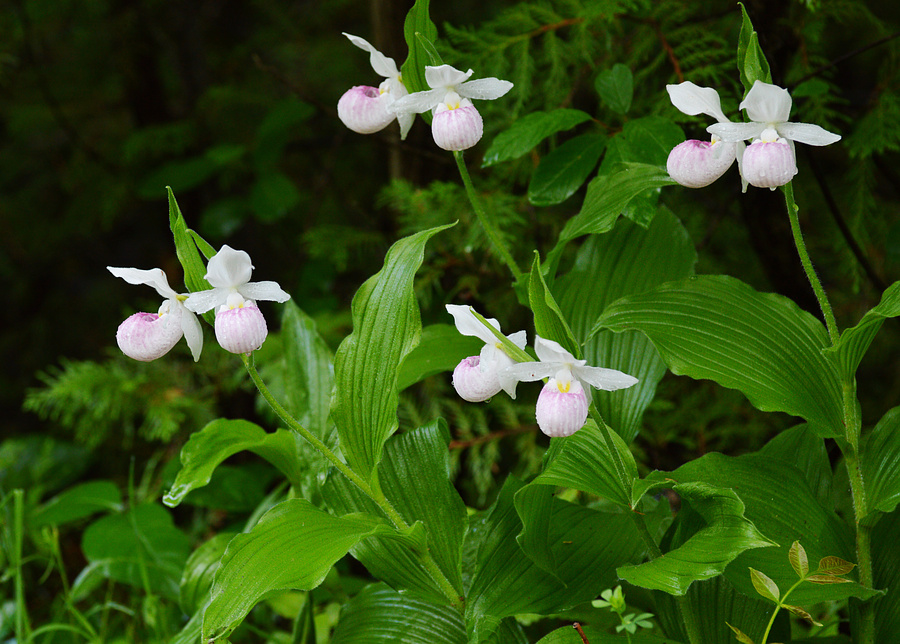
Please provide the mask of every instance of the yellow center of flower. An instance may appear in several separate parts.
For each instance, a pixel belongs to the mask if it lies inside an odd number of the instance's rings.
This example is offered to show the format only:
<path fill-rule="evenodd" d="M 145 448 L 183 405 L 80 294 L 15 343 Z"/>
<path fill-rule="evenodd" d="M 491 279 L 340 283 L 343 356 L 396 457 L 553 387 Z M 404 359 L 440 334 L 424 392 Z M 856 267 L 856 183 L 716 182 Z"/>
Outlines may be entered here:
<path fill-rule="evenodd" d="M 565 382 L 557 381 L 557 387 L 560 393 L 568 393 L 570 389 L 571 385 L 570 381 Z"/>

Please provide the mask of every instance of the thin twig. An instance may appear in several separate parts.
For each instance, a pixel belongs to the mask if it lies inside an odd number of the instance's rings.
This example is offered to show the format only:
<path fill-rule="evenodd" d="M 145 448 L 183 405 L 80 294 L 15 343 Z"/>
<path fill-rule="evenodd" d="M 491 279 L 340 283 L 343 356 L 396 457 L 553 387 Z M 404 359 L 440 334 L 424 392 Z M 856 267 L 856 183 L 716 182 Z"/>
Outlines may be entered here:
<path fill-rule="evenodd" d="M 819 67 L 793 83 L 788 89 L 792 89 L 803 82 L 813 77 L 818 75 L 827 70 L 855 56 L 868 50 L 890 41 L 900 36 L 900 30 L 880 39 L 837 58 L 830 62 Z"/>
<path fill-rule="evenodd" d="M 577 631 L 580 636 L 582 640 L 583 644 L 590 644 L 584 632 L 581 627 L 580 623 L 577 622 L 573 623 L 573 628 Z"/>

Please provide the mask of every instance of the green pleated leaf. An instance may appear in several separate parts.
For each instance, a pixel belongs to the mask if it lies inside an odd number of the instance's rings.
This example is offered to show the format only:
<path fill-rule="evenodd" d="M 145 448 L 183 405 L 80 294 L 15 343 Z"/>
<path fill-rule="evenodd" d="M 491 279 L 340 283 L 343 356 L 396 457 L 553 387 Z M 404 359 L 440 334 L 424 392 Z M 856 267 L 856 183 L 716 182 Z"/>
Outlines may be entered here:
<path fill-rule="evenodd" d="M 383 444 L 398 426 L 396 413 L 399 398 L 398 373 L 400 365 L 418 343 L 421 330 L 420 314 L 412 281 L 424 257 L 424 247 L 430 237 L 450 226 L 443 226 L 423 231 L 397 241 L 388 252 L 382 269 L 362 285 L 354 297 L 352 304 L 353 332 L 340 344 L 335 357 L 335 391 L 332 407 L 332 417 L 339 433 L 342 451 L 349 465 L 364 478 L 368 479 L 380 459 Z"/>
<path fill-rule="evenodd" d="M 297 457 L 295 436 L 290 431 L 282 429 L 274 433 L 268 433 L 259 426 L 244 420 L 217 419 L 209 423 L 199 432 L 194 433 L 181 451 L 181 461 L 182 465 L 171 488 L 163 498 L 163 502 L 170 507 L 176 507 L 188 493 L 209 483 L 215 469 L 221 462 L 240 451 L 249 450 L 268 460 L 292 481 L 300 481 L 302 473 L 302 464 Z"/>
<path fill-rule="evenodd" d="M 417 0 L 407 14 L 404 23 L 404 37 L 409 50 L 408 57 L 401 67 L 401 73 L 404 84 L 410 93 L 426 90 L 430 89 L 425 80 L 424 69 L 426 65 L 434 65 L 425 45 L 417 35 L 419 34 L 432 44 L 437 40 L 438 36 L 437 28 L 430 18 L 429 13 L 430 0 Z"/>
<path fill-rule="evenodd" d="M 900 500 L 900 407 L 895 407 L 886 413 L 873 430 L 864 438 L 861 467 L 866 484 L 867 503 L 869 512 L 893 512 Z"/>
<path fill-rule="evenodd" d="M 767 443 L 759 453 L 769 457 L 783 460 L 800 470 L 819 503 L 823 507 L 831 507 L 833 503 L 833 472 L 825 444 L 825 440 L 815 434 L 805 423 L 782 432 Z"/>
<path fill-rule="evenodd" d="M 777 547 L 754 549 L 743 553 L 726 569 L 725 575 L 736 588 L 749 596 L 756 596 L 747 568 L 764 571 L 781 588 L 789 588 L 798 580 L 789 560 L 790 545 L 795 541 L 801 541 L 810 560 L 817 561 L 827 555 L 853 561 L 855 549 L 853 531 L 830 507 L 826 508 L 820 504 L 801 470 L 795 467 L 790 460 L 784 460 L 762 453 L 731 457 L 713 453 L 687 463 L 667 476 L 678 481 L 702 481 L 713 486 L 734 488 L 745 507 L 745 515 L 767 538 L 776 543 Z M 865 588 L 854 582 L 827 586 L 801 583 L 790 595 L 790 601 L 801 606 L 824 601 L 838 601 L 853 596 L 865 599 L 877 595 L 878 591 Z"/>
<path fill-rule="evenodd" d="M 189 557 L 182 573 L 179 596 L 179 605 L 185 613 L 191 615 L 200 610 L 207 600 L 216 574 L 227 546 L 235 534 L 229 533 L 219 533 L 199 546 Z"/>
<path fill-rule="evenodd" d="M 343 606 L 338 623 L 330 640 L 332 644 L 382 644 L 400 642 L 404 644 L 467 644 L 464 620 L 460 613 L 451 607 L 432 604 L 418 599 L 402 596 L 384 584 L 373 584 L 365 588 Z"/>
<path fill-rule="evenodd" d="M 332 354 L 327 345 L 318 333 L 315 322 L 292 301 L 284 302 L 281 329 L 284 357 L 284 381 L 286 397 L 285 405 L 300 424 L 324 440 L 327 431 L 333 380 Z"/>
<path fill-rule="evenodd" d="M 854 376 L 862 359 L 881 327 L 885 319 L 900 316 L 900 282 L 895 282 L 885 291 L 879 304 L 867 312 L 856 325 L 843 331 L 838 341 L 835 345 L 824 350 L 838 364 L 842 374 L 848 379 Z"/>
<path fill-rule="evenodd" d="M 633 79 L 631 71 L 627 66 L 620 63 L 609 69 L 601 71 L 596 80 L 595 87 L 600 97 L 609 108 L 620 114 L 625 114 L 630 109 L 633 91 Z"/>
<path fill-rule="evenodd" d="M 291 639 L 291 644 L 316 644 L 317 640 L 315 621 L 315 608 L 312 593 L 308 591 L 303 607 L 295 619 L 293 631 Z"/>
<path fill-rule="evenodd" d="M 409 524 L 421 521 L 427 533 L 428 549 L 435 561 L 462 596 L 461 557 L 463 538 L 467 525 L 467 513 L 464 503 L 450 482 L 449 453 L 447 447 L 449 433 L 445 421 L 441 420 L 427 426 L 396 436 L 386 444 L 383 461 L 378 466 L 379 480 L 386 497 Z M 402 544 L 381 538 L 372 538 L 355 545 L 350 552 L 374 575 L 401 592 L 409 592 L 436 602 L 445 603 L 446 598 L 414 553 Z M 330 507 L 340 514 L 365 512 L 378 516 L 385 516 L 379 508 L 336 471 L 332 471 L 322 491 Z"/>
<path fill-rule="evenodd" d="M 46 525 L 60 525 L 90 516 L 98 512 L 120 511 L 122 507 L 120 489 L 111 481 L 90 481 L 72 487 L 54 497 L 42 505 L 31 517 L 29 523 L 34 527 L 40 527 Z"/>
<path fill-rule="evenodd" d="M 229 543 L 216 575 L 209 604 L 204 614 L 202 631 L 204 640 L 216 640 L 228 635 L 258 602 L 273 593 L 291 590 L 311 590 L 319 585 L 333 565 L 362 539 L 377 533 L 397 534 L 395 530 L 369 515 L 352 515 L 340 518 L 327 514 L 303 499 L 290 499 L 277 505 L 264 515 L 249 532 L 235 536 Z"/>
<path fill-rule="evenodd" d="M 884 516 L 873 529 L 871 537 L 873 581 L 876 588 L 886 589 L 885 594 L 874 602 L 876 642 L 890 642 L 900 631 L 900 550 L 897 546 L 897 536 L 900 532 L 900 510 L 896 510 Z M 851 624 L 853 632 L 857 632 L 858 625 L 854 623 L 857 617 L 857 611 L 851 611 Z"/>
<path fill-rule="evenodd" d="M 738 3 L 742 12 L 742 23 L 737 51 L 737 64 L 742 84 L 746 93 L 750 90 L 756 80 L 768 83 L 772 83 L 770 68 L 765 56 L 759 45 L 757 33 L 754 29 L 743 3 Z"/>
<path fill-rule="evenodd" d="M 628 120 L 620 131 L 609 139 L 599 174 L 612 174 L 620 169 L 622 164 L 635 163 L 656 166 L 665 166 L 669 154 L 674 147 L 684 141 L 685 135 L 681 127 L 669 119 L 659 116 L 646 116 Z"/>
<path fill-rule="evenodd" d="M 667 370 L 665 364 L 650 340 L 643 334 L 636 331 L 617 333 L 605 331 L 590 335 L 597 319 L 607 306 L 622 296 L 644 292 L 666 281 L 690 275 L 696 260 L 696 254 L 686 230 L 671 212 L 663 209 L 646 229 L 624 219 L 609 233 L 590 237 L 579 251 L 572 269 L 557 281 L 553 289 L 565 318 L 569 323 L 577 342 L 583 345 L 583 356 L 590 365 L 616 369 L 640 379 L 635 386 L 615 392 L 594 391 L 593 397 L 601 416 L 629 443 L 637 433 L 643 412 L 653 399 L 657 384 Z"/>
<path fill-rule="evenodd" d="M 430 375 L 453 370 L 461 360 L 469 356 L 478 355 L 484 343 L 477 338 L 461 335 L 454 325 L 434 324 L 423 328 L 419 344 L 404 359 L 398 377 L 398 390 L 403 390 Z"/>
<path fill-rule="evenodd" d="M 546 138 L 558 132 L 570 129 L 581 123 L 591 120 L 591 116 L 580 110 L 562 108 L 546 112 L 533 112 L 515 121 L 508 130 L 500 134 L 494 139 L 483 160 L 482 167 L 490 166 L 508 160 L 518 158 L 530 151 Z"/>
<path fill-rule="evenodd" d="M 620 171 L 610 174 L 599 175 L 590 182 L 581 210 L 577 215 L 568 221 L 560 235 L 558 247 L 570 240 L 583 235 L 610 231 L 619 217 L 634 198 L 649 190 L 657 190 L 664 186 L 675 184 L 664 167 L 637 163 L 624 164 Z"/>
<path fill-rule="evenodd" d="M 622 566 L 617 571 L 620 577 L 631 584 L 676 595 L 683 595 L 692 582 L 714 577 L 722 573 L 727 565 L 743 552 L 749 549 L 770 547 L 775 544 L 765 537 L 744 514 L 745 506 L 732 490 L 699 483 L 677 484 L 673 487 L 683 502 L 704 519 L 705 525 L 677 548 L 656 559 L 634 566 Z"/>
<path fill-rule="evenodd" d="M 167 188 L 169 208 L 169 218 L 170 228 L 174 237 L 177 257 L 184 271 L 184 279 L 186 288 L 192 292 L 206 290 L 212 288 L 204 278 L 206 271 L 206 265 L 204 259 L 200 253 L 181 212 L 171 188 Z M 211 322 L 211 317 L 206 319 Z"/>
<path fill-rule="evenodd" d="M 799 309 L 792 301 L 779 295 L 759 293 L 740 281 L 726 276 L 699 276 L 665 284 L 647 293 L 623 298 L 608 307 L 598 321 L 595 330 L 608 329 L 614 331 L 637 330 L 647 334 L 674 374 L 712 380 L 723 386 L 740 390 L 755 406 L 764 411 L 780 411 L 803 417 L 821 437 L 843 436 L 842 390 L 837 370 L 820 352 L 829 343 L 825 329 L 813 316 Z"/>
<path fill-rule="evenodd" d="M 590 644 L 680 644 L 677 641 L 652 632 L 641 630 L 629 637 L 625 633 L 617 634 L 610 634 L 599 628 L 590 626 L 582 625 L 582 629 L 587 639 Z M 539 640 L 536 644 L 584 644 L 582 637 L 572 625 L 567 625 L 553 631 Z"/>
<path fill-rule="evenodd" d="M 554 205 L 563 202 L 578 190 L 597 165 L 606 143 L 606 137 L 598 134 L 584 134 L 567 141 L 542 158 L 534 172 L 528 187 L 528 199 L 533 205 L 542 206 Z"/>
<path fill-rule="evenodd" d="M 536 251 L 528 283 L 529 304 L 534 316 L 535 331 L 538 336 L 558 342 L 577 359 L 581 359 L 581 348 L 568 325 L 564 316 L 543 278 L 539 256 Z"/>

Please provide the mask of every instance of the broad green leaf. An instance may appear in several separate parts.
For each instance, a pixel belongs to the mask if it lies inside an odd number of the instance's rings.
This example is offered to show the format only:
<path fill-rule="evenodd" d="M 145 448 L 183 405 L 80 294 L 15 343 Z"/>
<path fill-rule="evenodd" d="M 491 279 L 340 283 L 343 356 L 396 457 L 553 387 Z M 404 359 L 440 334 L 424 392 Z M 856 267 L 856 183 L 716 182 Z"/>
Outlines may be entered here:
<path fill-rule="evenodd" d="M 91 524 L 82 535 L 82 550 L 90 565 L 79 577 L 73 588 L 73 594 L 80 595 L 79 587 L 89 586 L 88 577 L 103 577 L 140 589 L 147 588 L 171 599 L 178 599 L 180 574 L 189 554 L 190 542 L 188 536 L 175 527 L 171 515 L 158 504 L 143 504 L 120 514 L 106 516 Z"/>
<path fill-rule="evenodd" d="M 842 374 L 848 379 L 854 377 L 861 361 L 885 319 L 900 316 L 900 282 L 895 282 L 885 291 L 879 304 L 867 312 L 856 325 L 843 331 L 837 343 L 832 347 L 825 348 L 824 352 L 836 361 Z"/>
<path fill-rule="evenodd" d="M 581 210 L 577 215 L 568 221 L 560 235 L 557 249 L 566 242 L 582 235 L 602 233 L 611 230 L 618 218 L 633 199 L 648 190 L 657 190 L 664 186 L 675 184 L 664 167 L 633 163 L 624 165 L 621 170 L 609 175 L 599 175 L 590 182 Z"/>
<path fill-rule="evenodd" d="M 759 46 L 757 33 L 754 29 L 743 3 L 738 2 L 742 12 L 742 23 L 737 51 L 737 64 L 740 77 L 746 93 L 750 90 L 756 80 L 768 83 L 772 82 L 770 69 L 764 54 Z"/>
<path fill-rule="evenodd" d="M 291 640 L 291 644 L 316 644 L 317 640 L 315 621 L 315 609 L 312 592 L 307 592 L 303 608 L 297 615 L 294 622 L 294 627 Z"/>
<path fill-rule="evenodd" d="M 764 536 L 744 514 L 745 506 L 732 490 L 697 482 L 674 485 L 674 489 L 684 503 L 704 520 L 705 525 L 678 547 L 663 556 L 638 565 L 620 567 L 616 573 L 631 584 L 682 596 L 693 582 L 710 578 L 721 574 L 727 565 L 743 552 L 750 549 L 770 547 L 775 544 Z"/>
<path fill-rule="evenodd" d="M 460 613 L 451 607 L 437 605 L 407 596 L 402 596 L 384 584 L 374 584 L 366 587 L 343 606 L 338 623 L 330 640 L 332 644 L 370 644 L 393 642 L 401 642 L 405 644 L 467 644 L 465 624 Z"/>
<path fill-rule="evenodd" d="M 303 465 L 297 458 L 295 437 L 290 431 L 282 429 L 274 433 L 268 433 L 259 426 L 244 420 L 217 419 L 210 423 L 202 430 L 193 434 L 181 452 L 182 467 L 169 491 L 163 498 L 163 502 L 170 507 L 177 506 L 190 491 L 208 484 L 217 466 L 227 458 L 241 451 L 249 450 L 266 459 L 285 474 L 292 481 L 300 481 Z"/>
<path fill-rule="evenodd" d="M 486 167 L 512 159 L 519 158 L 531 150 L 546 138 L 558 132 L 568 130 L 584 122 L 591 120 L 590 115 L 580 110 L 562 108 L 547 112 L 533 112 L 515 121 L 508 130 L 499 134 L 492 142 L 484 157 L 482 167 Z"/>
<path fill-rule="evenodd" d="M 572 268 L 555 283 L 553 291 L 578 343 L 583 345 L 583 356 L 590 365 L 616 369 L 640 379 L 637 384 L 627 389 L 614 392 L 594 391 L 593 398 L 601 415 L 627 443 L 637 434 L 643 412 L 653 399 L 657 384 L 667 370 L 665 364 L 648 338 L 637 331 L 618 333 L 603 331 L 590 336 L 590 332 L 599 316 L 607 306 L 622 296 L 646 291 L 666 281 L 691 275 L 696 258 L 696 254 L 686 230 L 670 211 L 663 208 L 647 229 L 628 221 L 620 221 L 613 230 L 605 234 L 589 237 L 579 251 Z"/>
<path fill-rule="evenodd" d="M 568 325 L 563 314 L 544 280 L 539 256 L 536 251 L 528 284 L 529 305 L 534 315 L 535 332 L 540 337 L 558 342 L 577 359 L 582 359 L 580 346 Z"/>
<path fill-rule="evenodd" d="M 542 158 L 532 176 L 528 189 L 528 199 L 533 205 L 542 206 L 554 205 L 563 202 L 578 190 L 597 165 L 606 142 L 606 137 L 598 134 L 583 134 L 567 141 Z"/>
<path fill-rule="evenodd" d="M 885 589 L 885 594 L 874 602 L 876 642 L 890 642 L 900 630 L 900 550 L 897 546 L 897 536 L 900 532 L 900 510 L 896 509 L 883 517 L 873 529 L 871 536 L 872 568 L 875 587 Z M 858 611 L 851 611 L 851 624 L 854 633 L 858 627 L 854 622 L 858 616 Z"/>
<path fill-rule="evenodd" d="M 627 121 L 621 131 L 612 136 L 608 141 L 604 157 L 598 174 L 613 174 L 619 170 L 623 164 L 636 163 L 657 166 L 665 166 L 669 154 L 674 147 L 684 141 L 685 135 L 681 127 L 669 119 L 661 116 L 646 116 Z"/>
<path fill-rule="evenodd" d="M 725 575 L 736 588 L 749 596 L 757 595 L 748 573 L 748 567 L 764 571 L 781 588 L 789 588 L 798 580 L 789 560 L 790 544 L 799 540 L 803 545 L 810 559 L 816 561 L 824 556 L 834 556 L 852 560 L 855 549 L 852 530 L 832 509 L 821 506 L 801 470 L 787 462 L 761 453 L 732 457 L 712 453 L 690 462 L 666 476 L 680 482 L 699 481 L 715 486 L 734 488 L 745 507 L 745 517 L 779 547 L 755 549 L 743 553 L 726 569 Z M 850 596 L 869 598 L 879 593 L 854 583 L 824 586 L 801 584 L 790 594 L 790 601 L 801 606 L 819 602 L 845 599 Z"/>
<path fill-rule="evenodd" d="M 204 278 L 206 271 L 206 265 L 192 237 L 178 205 L 173 192 L 171 188 L 167 187 L 169 210 L 169 224 L 174 237 L 177 257 L 184 271 L 184 282 L 187 289 L 192 292 L 206 290 L 212 288 Z M 212 322 L 212 316 L 206 315 L 207 321 Z"/>
<path fill-rule="evenodd" d="M 609 108 L 620 114 L 627 113 L 631 105 L 633 90 L 633 79 L 631 71 L 627 66 L 619 63 L 608 69 L 601 71 L 596 80 L 595 87 L 600 97 Z"/>
<path fill-rule="evenodd" d="M 864 439 L 862 454 L 861 467 L 866 484 L 868 511 L 893 512 L 900 500 L 900 407 L 895 407 L 886 413 L 873 430 Z"/>
<path fill-rule="evenodd" d="M 37 527 L 53 524 L 59 525 L 78 520 L 98 512 L 120 511 L 122 507 L 120 489 L 111 481 L 92 481 L 77 485 L 68 489 L 46 502 L 34 513 L 29 522 L 30 526 Z"/>
<path fill-rule="evenodd" d="M 471 641 L 482 642 L 497 628 L 503 617 L 523 613 L 546 614 L 568 608 L 596 597 L 600 591 L 614 583 L 614 567 L 634 559 L 640 551 L 640 542 L 630 518 L 624 515 L 601 512 L 555 499 L 547 536 L 555 566 L 555 575 L 550 575 L 527 556 L 515 540 L 523 526 L 512 500 L 522 484 L 513 477 L 509 477 L 494 505 L 470 533 L 470 538 L 479 540 L 475 569 L 467 599 L 466 618 Z"/>
<path fill-rule="evenodd" d="M 284 381 L 286 397 L 284 404 L 301 425 L 321 439 L 326 439 L 333 381 L 332 355 L 327 345 L 318 333 L 315 322 L 292 301 L 284 302 L 281 329 L 284 357 Z"/>
<path fill-rule="evenodd" d="M 427 533 L 428 549 L 438 566 L 462 595 L 461 552 L 467 521 L 465 505 L 450 482 L 449 454 L 447 447 L 449 432 L 444 421 L 440 420 L 427 426 L 396 436 L 386 443 L 383 461 L 378 466 L 378 478 L 387 498 L 408 523 L 422 522 Z M 355 545 L 350 552 L 366 566 L 373 575 L 385 581 L 401 592 L 409 591 L 422 597 L 443 603 L 446 598 L 414 554 L 402 544 L 373 537 Z M 330 507 L 340 514 L 363 512 L 385 517 L 381 510 L 336 471 L 331 471 L 323 493 Z"/>
<path fill-rule="evenodd" d="M 795 541 L 791 546 L 789 553 L 789 560 L 793 569 L 797 573 L 798 577 L 803 578 L 809 573 L 809 567 L 807 553 L 799 541 Z"/>
<path fill-rule="evenodd" d="M 404 36 L 409 52 L 408 57 L 401 67 L 402 80 L 407 89 L 411 93 L 430 89 L 425 80 L 424 69 L 426 65 L 433 65 L 424 45 L 416 34 L 421 34 L 427 41 L 434 43 L 438 37 L 437 28 L 430 18 L 429 13 L 430 0 L 417 0 L 407 14 L 404 23 Z"/>
<path fill-rule="evenodd" d="M 435 324 L 423 328 L 419 345 L 409 353 L 402 363 L 398 377 L 398 390 L 403 390 L 430 375 L 453 370 L 461 360 L 469 356 L 478 355 L 484 343 L 477 338 L 462 335 L 453 325 Z"/>
<path fill-rule="evenodd" d="M 229 543 L 216 575 L 209 604 L 204 614 L 202 630 L 204 641 L 225 638 L 258 602 L 271 593 L 289 590 L 311 590 L 319 585 L 333 565 L 362 539 L 377 533 L 389 534 L 397 532 L 369 515 L 353 515 L 340 518 L 327 514 L 303 499 L 290 499 L 275 506 L 247 533 L 237 535 Z"/>
<path fill-rule="evenodd" d="M 228 512 L 252 512 L 266 496 L 266 487 L 278 473 L 266 464 L 256 461 L 237 467 L 226 465 L 219 465 L 213 472 L 208 484 L 193 490 L 183 499 L 183 503 L 199 507 L 212 508 Z"/>
<path fill-rule="evenodd" d="M 352 300 L 353 331 L 339 346 L 335 358 L 335 392 L 332 404 L 332 417 L 339 433 L 342 451 L 350 467 L 365 479 L 369 478 L 380 459 L 383 444 L 399 425 L 396 414 L 399 397 L 398 376 L 400 365 L 418 343 L 421 331 L 420 315 L 413 284 L 415 274 L 424 258 L 424 247 L 430 237 L 450 226 L 443 226 L 423 231 L 397 241 L 388 252 L 382 269 L 361 286 Z"/>
<path fill-rule="evenodd" d="M 667 283 L 647 293 L 623 298 L 608 307 L 598 321 L 595 330 L 608 329 L 614 331 L 637 330 L 647 334 L 674 374 L 712 380 L 723 386 L 740 390 L 755 406 L 764 411 L 781 411 L 805 418 L 821 437 L 843 436 L 842 392 L 837 370 L 820 352 L 829 343 L 825 328 L 811 315 L 801 310 L 789 299 L 773 294 L 762 294 L 736 279 L 725 276 L 701 276 Z"/>
<path fill-rule="evenodd" d="M 749 569 L 751 582 L 758 593 L 765 599 L 777 604 L 780 599 L 780 591 L 777 585 L 773 580 L 763 573 L 750 567 Z"/>
<path fill-rule="evenodd" d="M 582 630 L 590 644 L 680 644 L 675 640 L 650 632 L 639 630 L 636 634 L 628 636 L 624 633 L 618 634 L 611 634 L 598 627 L 582 625 Z M 573 626 L 570 624 L 553 631 L 539 640 L 536 644 L 584 644 L 584 640 Z"/>
<path fill-rule="evenodd" d="M 207 600 L 213 583 L 214 577 L 220 565 L 222 557 L 229 542 L 233 537 L 234 533 L 219 533 L 203 543 L 192 553 L 185 564 L 180 583 L 179 605 L 186 614 L 193 614 L 201 609 Z"/>
<path fill-rule="evenodd" d="M 782 432 L 769 441 L 759 452 L 770 458 L 780 459 L 803 472 L 804 477 L 819 503 L 824 507 L 830 507 L 833 503 L 832 468 L 825 444 L 825 440 L 815 434 L 805 423 Z"/>

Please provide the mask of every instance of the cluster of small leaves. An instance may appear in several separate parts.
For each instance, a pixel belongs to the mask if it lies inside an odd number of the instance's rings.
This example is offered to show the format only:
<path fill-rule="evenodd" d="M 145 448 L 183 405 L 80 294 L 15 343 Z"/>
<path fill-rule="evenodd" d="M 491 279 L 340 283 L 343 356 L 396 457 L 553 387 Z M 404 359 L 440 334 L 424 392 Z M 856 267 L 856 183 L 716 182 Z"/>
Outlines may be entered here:
<path fill-rule="evenodd" d="M 636 633 L 638 628 L 647 629 L 653 628 L 653 624 L 649 621 L 654 615 L 650 613 L 630 613 L 626 614 L 627 607 L 622 590 L 621 584 L 612 589 L 604 590 L 601 594 L 601 599 L 592 601 L 592 605 L 596 608 L 603 608 L 607 607 L 619 617 L 620 624 L 616 626 L 616 632 L 626 631 L 630 642 L 630 635 Z"/>

